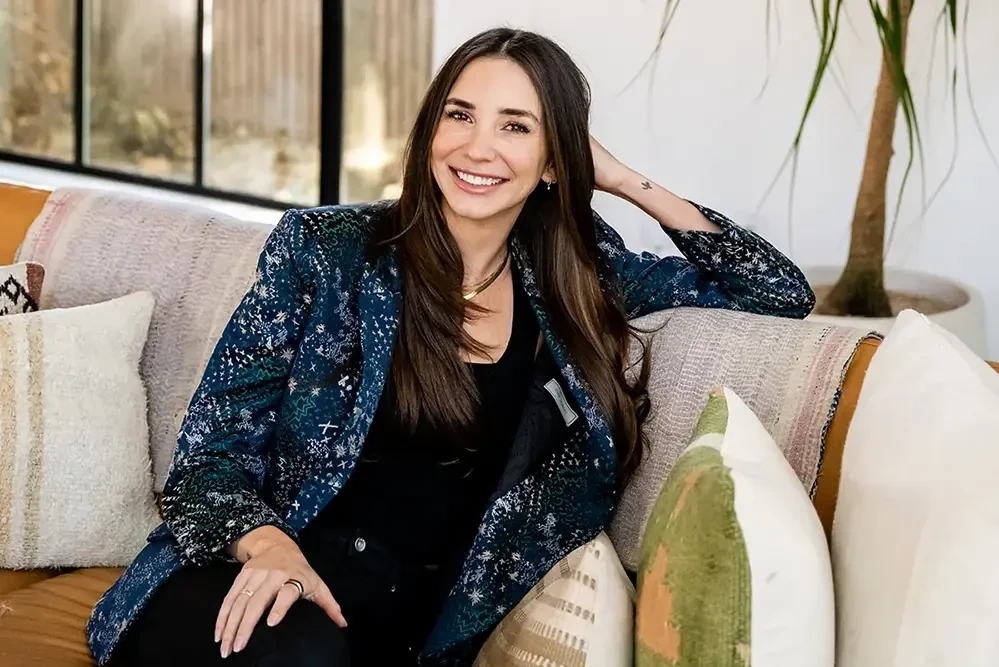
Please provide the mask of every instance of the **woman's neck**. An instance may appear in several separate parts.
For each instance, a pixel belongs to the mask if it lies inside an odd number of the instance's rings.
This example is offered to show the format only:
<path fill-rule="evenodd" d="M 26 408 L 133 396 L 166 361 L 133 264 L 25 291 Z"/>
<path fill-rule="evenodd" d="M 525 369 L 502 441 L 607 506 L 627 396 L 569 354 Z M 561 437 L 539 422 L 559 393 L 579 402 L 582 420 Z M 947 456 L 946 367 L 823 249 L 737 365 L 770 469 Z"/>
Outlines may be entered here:
<path fill-rule="evenodd" d="M 504 261 L 507 250 L 508 237 L 516 221 L 518 212 L 507 211 L 486 220 L 471 220 L 458 215 L 451 210 L 445 202 L 443 207 L 446 221 L 461 253 L 464 266 L 466 285 L 473 285 L 489 277 L 500 263 Z"/>

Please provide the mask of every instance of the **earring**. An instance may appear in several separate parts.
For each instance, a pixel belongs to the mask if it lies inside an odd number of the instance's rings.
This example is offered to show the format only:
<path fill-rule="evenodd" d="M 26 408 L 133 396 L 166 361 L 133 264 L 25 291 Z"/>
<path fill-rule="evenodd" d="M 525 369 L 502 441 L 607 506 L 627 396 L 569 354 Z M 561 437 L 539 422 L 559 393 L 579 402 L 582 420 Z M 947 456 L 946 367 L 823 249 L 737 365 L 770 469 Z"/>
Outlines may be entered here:
<path fill-rule="evenodd" d="M 547 182 L 547 191 L 550 191 L 552 187 L 552 182 Z"/>

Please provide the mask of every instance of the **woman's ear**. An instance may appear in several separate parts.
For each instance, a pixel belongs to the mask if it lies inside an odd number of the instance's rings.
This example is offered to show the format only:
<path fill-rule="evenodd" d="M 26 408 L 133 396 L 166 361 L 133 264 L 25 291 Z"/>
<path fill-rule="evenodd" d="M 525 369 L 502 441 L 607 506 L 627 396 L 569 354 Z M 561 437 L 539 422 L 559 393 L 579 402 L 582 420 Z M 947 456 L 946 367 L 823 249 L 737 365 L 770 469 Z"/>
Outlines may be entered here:
<path fill-rule="evenodd" d="M 547 184 L 555 184 L 556 180 L 554 169 L 550 164 L 545 170 L 542 175 L 542 180 Z"/>

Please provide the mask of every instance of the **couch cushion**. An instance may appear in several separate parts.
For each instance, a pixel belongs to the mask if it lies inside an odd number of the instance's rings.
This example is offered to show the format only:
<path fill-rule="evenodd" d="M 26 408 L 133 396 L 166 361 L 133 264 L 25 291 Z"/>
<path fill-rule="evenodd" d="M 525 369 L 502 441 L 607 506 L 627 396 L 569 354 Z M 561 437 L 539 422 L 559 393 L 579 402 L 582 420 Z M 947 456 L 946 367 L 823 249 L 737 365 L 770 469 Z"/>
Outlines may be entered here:
<path fill-rule="evenodd" d="M 22 243 L 26 231 L 43 207 L 50 193 L 45 191 L 0 182 L 0 264 L 10 264 L 13 260 L 18 246 Z"/>
<path fill-rule="evenodd" d="M 33 584 L 59 575 L 61 571 L 50 569 L 10 570 L 0 569 L 0 597 L 6 594 Z"/>
<path fill-rule="evenodd" d="M 95 568 L 75 571 L 32 585 L 0 598 L 0 665 L 7 667 L 91 667 L 94 663 L 86 641 L 86 625 L 94 604 L 121 574 L 122 570 L 115 568 Z"/>
<path fill-rule="evenodd" d="M 46 269 L 41 308 L 72 307 L 107 301 L 136 291 L 149 291 L 155 296 L 155 307 L 140 371 L 147 387 L 150 440 L 156 491 L 162 490 L 177 441 L 177 435 L 189 403 L 224 326 L 252 282 L 260 250 L 272 226 L 244 222 L 204 208 L 101 191 L 69 189 L 54 191 L 27 235 L 17 258 L 42 263 Z"/>
<path fill-rule="evenodd" d="M 627 570 L 637 570 L 640 539 L 646 522 L 668 472 L 686 446 L 710 390 L 717 385 L 730 386 L 757 415 L 786 456 L 807 492 L 813 493 L 823 458 L 825 436 L 848 365 L 861 341 L 869 334 L 865 331 L 802 321 L 719 310 L 680 308 L 657 312 L 631 322 L 642 330 L 651 330 L 652 375 L 648 387 L 653 410 L 644 428 L 649 445 L 642 463 L 624 492 L 609 531 Z"/>

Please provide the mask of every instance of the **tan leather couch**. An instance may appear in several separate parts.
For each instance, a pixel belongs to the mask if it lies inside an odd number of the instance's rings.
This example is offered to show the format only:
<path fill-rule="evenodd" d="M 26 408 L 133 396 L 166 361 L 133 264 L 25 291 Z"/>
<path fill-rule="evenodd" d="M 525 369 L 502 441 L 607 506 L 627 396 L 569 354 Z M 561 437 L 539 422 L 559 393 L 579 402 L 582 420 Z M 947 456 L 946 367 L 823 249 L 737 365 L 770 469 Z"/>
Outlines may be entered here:
<path fill-rule="evenodd" d="M 122 571 L 115 568 L 91 568 L 71 571 L 0 571 L 0 667 L 89 667 L 94 664 L 86 644 L 85 627 L 92 606 Z M 854 412 L 866 370 L 877 349 L 877 341 L 870 340 L 862 343 L 848 370 L 838 408 L 827 435 L 826 453 L 814 503 L 828 534 L 835 508 L 843 450 L 848 427 Z M 0 265 L 9 264 L 28 227 L 44 205 L 50 192 L 0 183 Z"/>

